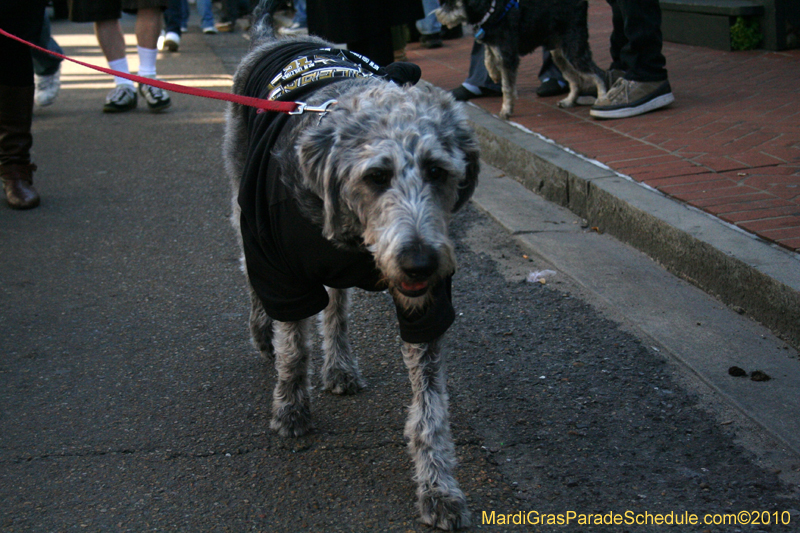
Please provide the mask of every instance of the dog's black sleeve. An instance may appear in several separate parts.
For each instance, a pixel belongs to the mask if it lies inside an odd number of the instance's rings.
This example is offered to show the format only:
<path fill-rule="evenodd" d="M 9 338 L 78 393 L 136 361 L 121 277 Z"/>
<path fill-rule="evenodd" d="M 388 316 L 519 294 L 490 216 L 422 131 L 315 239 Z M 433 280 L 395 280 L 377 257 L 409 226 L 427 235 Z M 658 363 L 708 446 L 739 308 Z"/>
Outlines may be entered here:
<path fill-rule="evenodd" d="M 395 62 L 384 67 L 388 79 L 393 82 L 399 85 L 409 84 L 414 85 L 421 79 L 421 68 L 416 64 L 408 62 Z"/>
<path fill-rule="evenodd" d="M 452 304 L 452 277 L 448 276 L 437 284 L 432 290 L 432 303 L 422 311 L 409 312 L 396 305 L 397 314 L 400 330 L 401 339 L 406 342 L 413 343 L 428 343 L 443 335 L 455 320 L 455 313 Z"/>

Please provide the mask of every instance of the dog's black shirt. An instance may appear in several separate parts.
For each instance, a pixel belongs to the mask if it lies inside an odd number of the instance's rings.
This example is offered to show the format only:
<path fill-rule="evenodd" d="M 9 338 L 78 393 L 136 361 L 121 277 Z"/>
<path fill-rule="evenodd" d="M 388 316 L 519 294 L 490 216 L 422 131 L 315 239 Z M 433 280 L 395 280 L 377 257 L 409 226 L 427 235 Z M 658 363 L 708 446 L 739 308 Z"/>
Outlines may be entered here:
<path fill-rule="evenodd" d="M 367 250 L 354 251 L 338 247 L 323 237 L 321 227 L 303 216 L 297 203 L 281 179 L 281 169 L 272 151 L 288 144 L 296 118 L 282 113 L 267 112 L 259 113 L 252 109 L 247 111 L 249 150 L 238 199 L 241 210 L 241 231 L 249 280 L 268 315 L 277 321 L 297 321 L 317 314 L 328 305 L 326 286 L 341 289 L 356 287 L 371 291 L 380 291 L 386 288 L 372 256 Z M 320 48 L 310 43 L 292 43 L 262 59 L 251 71 L 244 90 L 246 96 L 295 101 L 327 84 L 354 77 L 377 76 L 400 82 L 417 82 L 420 69 L 414 65 L 400 64 L 383 69 L 354 54 Z M 432 303 L 422 312 L 409 312 L 397 307 L 401 339 L 413 343 L 430 342 L 442 335 L 454 321 L 455 315 L 451 301 L 451 280 L 449 276 L 433 287 Z M 325 71 L 323 76 L 308 70 L 307 65 L 320 65 Z"/>

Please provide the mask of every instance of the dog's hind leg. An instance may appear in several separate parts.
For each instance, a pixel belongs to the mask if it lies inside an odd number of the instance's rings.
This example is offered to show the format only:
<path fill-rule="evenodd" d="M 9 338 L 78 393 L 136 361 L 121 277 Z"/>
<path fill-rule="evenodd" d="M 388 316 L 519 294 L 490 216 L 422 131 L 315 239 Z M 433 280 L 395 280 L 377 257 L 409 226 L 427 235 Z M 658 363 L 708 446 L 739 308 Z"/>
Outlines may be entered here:
<path fill-rule="evenodd" d="M 404 343 L 402 350 L 412 386 L 413 397 L 405 430 L 405 435 L 409 442 L 409 449 L 415 464 L 415 477 L 421 520 L 428 525 L 447 530 L 465 527 L 470 524 L 470 514 L 464 495 L 452 473 L 455 466 L 455 454 L 448 421 L 448 398 L 446 390 L 446 378 L 440 348 L 440 338 L 429 344 L 416 344 Z"/>
<path fill-rule="evenodd" d="M 251 286 L 250 291 L 251 307 L 249 323 L 251 335 L 251 339 L 254 346 L 265 358 L 272 359 L 274 354 L 272 341 L 273 335 L 273 320 L 267 315 L 259 298 Z"/>
<path fill-rule="evenodd" d="M 284 437 L 291 436 L 297 437 L 305 434 L 312 428 L 310 411 L 309 374 L 309 340 L 313 317 L 296 322 L 283 322 L 275 321 L 273 345 L 275 353 L 275 365 L 278 377 L 273 396 L 273 416 L 270 427 Z"/>
<path fill-rule="evenodd" d="M 551 51 L 551 56 L 554 62 L 561 72 L 563 77 L 569 83 L 569 94 L 565 98 L 558 102 L 558 106 L 564 108 L 573 107 L 578 99 L 582 85 L 582 75 L 565 56 L 561 49 L 555 49 Z"/>
<path fill-rule="evenodd" d="M 349 290 L 328 288 L 329 303 L 326 309 L 322 312 L 320 323 L 323 339 L 324 362 L 322 367 L 321 374 L 324 389 L 339 395 L 353 394 L 364 388 L 365 384 L 360 375 L 357 359 L 353 357 L 347 333 L 347 323 L 349 303 Z"/>
<path fill-rule="evenodd" d="M 513 111 L 517 97 L 516 86 L 517 71 L 519 64 L 519 57 L 515 51 L 509 50 L 504 51 L 499 47 L 487 45 L 485 48 L 485 63 L 491 78 L 496 82 L 501 83 L 503 96 L 501 111 L 499 117 L 505 120 L 509 119 Z"/>

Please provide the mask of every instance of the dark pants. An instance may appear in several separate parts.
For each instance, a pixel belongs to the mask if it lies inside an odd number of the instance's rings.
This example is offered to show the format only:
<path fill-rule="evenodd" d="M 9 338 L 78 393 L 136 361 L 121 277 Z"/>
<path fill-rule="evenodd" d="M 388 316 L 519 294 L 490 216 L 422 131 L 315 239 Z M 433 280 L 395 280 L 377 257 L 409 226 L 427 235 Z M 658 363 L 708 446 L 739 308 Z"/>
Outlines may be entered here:
<path fill-rule="evenodd" d="M 9 33 L 31 42 L 36 42 L 41 35 L 46 0 L 5 1 L 0 1 L 0 27 Z M 23 87 L 34 85 L 34 73 L 30 47 L 0 35 L 0 85 Z"/>
<path fill-rule="evenodd" d="M 658 0 L 606 0 L 612 7 L 613 32 L 610 39 L 612 62 L 610 69 L 626 71 L 625 79 L 644 82 L 661 81 L 667 80 L 666 61 L 662 53 L 661 12 Z"/>
<path fill-rule="evenodd" d="M 34 73 L 31 49 L 27 46 L 4 36 L 0 36 L 0 171 L 4 184 L 26 182 L 30 186 L 33 168 L 30 164 L 30 150 L 33 140 L 31 134 L 34 88 Z M 3 0 L 0 4 L 0 27 L 11 34 L 34 43 L 41 35 L 46 0 L 7 1 Z M 11 204 L 12 193 L 6 188 L 7 199 Z"/>
<path fill-rule="evenodd" d="M 222 5 L 223 9 L 221 19 L 224 22 L 236 22 L 236 20 L 250 13 L 257 4 L 257 0 L 223 0 Z"/>
<path fill-rule="evenodd" d="M 364 40 L 346 43 L 348 49 L 365 56 L 382 66 L 386 66 L 394 61 L 394 52 L 393 41 L 391 31 L 388 30 L 374 35 Z"/>
<path fill-rule="evenodd" d="M 180 0 L 168 0 L 166 9 L 164 12 L 164 30 L 167 32 L 173 32 L 180 36 L 182 34 L 181 29 L 184 22 L 188 20 L 188 4 Z"/>

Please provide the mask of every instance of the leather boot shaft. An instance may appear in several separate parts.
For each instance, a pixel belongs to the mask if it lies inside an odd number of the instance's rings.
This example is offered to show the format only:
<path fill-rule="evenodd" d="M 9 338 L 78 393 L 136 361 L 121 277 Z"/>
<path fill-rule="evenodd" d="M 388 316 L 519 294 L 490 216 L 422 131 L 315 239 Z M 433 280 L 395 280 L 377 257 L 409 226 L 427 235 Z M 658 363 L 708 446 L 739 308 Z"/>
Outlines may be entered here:
<path fill-rule="evenodd" d="M 19 164 L 23 165 L 30 164 L 30 151 L 32 144 L 31 126 L 32 120 L 35 86 L 21 87 L 0 85 L 0 165 Z"/>
<path fill-rule="evenodd" d="M 37 168 L 31 163 L 30 152 L 32 144 L 31 126 L 33 110 L 34 86 L 20 87 L 0 85 L 0 176 L 9 206 L 15 209 L 30 209 L 39 205 L 40 199 L 33 185 L 33 171 Z"/>

